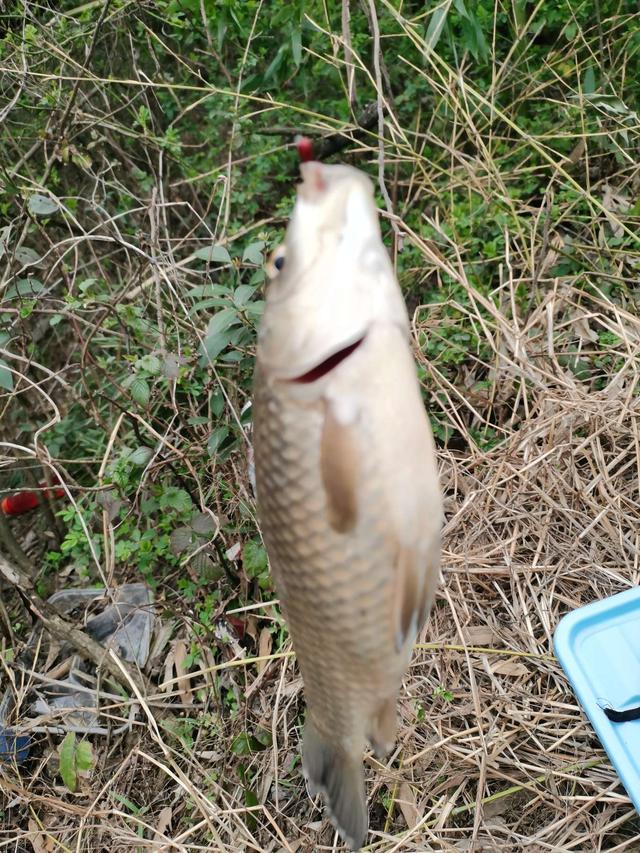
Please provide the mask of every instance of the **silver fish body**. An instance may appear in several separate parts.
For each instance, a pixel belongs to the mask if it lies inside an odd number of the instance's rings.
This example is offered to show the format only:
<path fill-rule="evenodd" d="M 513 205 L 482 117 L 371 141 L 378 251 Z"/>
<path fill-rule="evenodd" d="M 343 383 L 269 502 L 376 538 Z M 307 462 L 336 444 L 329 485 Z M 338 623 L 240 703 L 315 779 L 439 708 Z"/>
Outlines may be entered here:
<path fill-rule="evenodd" d="M 368 741 L 380 756 L 391 748 L 395 737 L 397 696 L 416 636 L 431 606 L 439 578 L 441 502 L 432 436 L 425 413 L 408 340 L 408 321 L 398 286 L 382 243 L 369 180 L 354 169 L 309 163 L 286 239 L 286 263 L 280 279 L 270 285 L 258 349 L 254 390 L 254 448 L 259 517 L 273 573 L 304 682 L 307 711 L 303 747 L 303 766 L 310 793 L 323 792 L 335 825 L 354 850 L 363 844 L 367 829 L 362 753 Z M 328 264 L 336 278 L 323 296 L 337 301 L 333 311 L 326 310 L 317 271 Z M 315 217 L 303 210 L 307 231 L 300 231 L 300 206 L 316 205 Z M 332 267 L 328 252 L 342 256 L 342 263 Z"/>

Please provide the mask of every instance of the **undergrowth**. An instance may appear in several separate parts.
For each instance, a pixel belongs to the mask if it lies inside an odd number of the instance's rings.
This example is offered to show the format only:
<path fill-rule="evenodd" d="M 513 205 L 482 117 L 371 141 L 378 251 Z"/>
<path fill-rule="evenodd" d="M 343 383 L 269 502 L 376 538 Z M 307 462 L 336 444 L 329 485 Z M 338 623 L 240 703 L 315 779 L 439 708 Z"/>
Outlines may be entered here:
<path fill-rule="evenodd" d="M 383 229 L 410 311 L 418 370 L 438 446 L 447 506 L 443 589 L 406 684 L 398 751 L 370 776 L 372 843 L 376 850 L 633 850 L 640 842 L 639 823 L 553 658 L 552 631 L 567 609 L 639 582 L 639 366 L 639 14 L 634 1 L 445 0 L 434 5 L 387 0 L 345 3 L 208 0 L 98 0 L 34 4 L 24 1 L 0 10 L 0 353 L 1 493 L 61 484 L 66 494 L 0 526 L 1 550 L 26 566 L 41 597 L 70 586 L 106 586 L 144 580 L 153 590 L 164 632 L 148 672 L 156 691 L 136 702 L 141 714 L 129 733 L 108 742 L 98 737 L 73 795 L 59 774 L 59 736 L 39 737 L 27 765 L 3 764 L 5 839 L 28 838 L 35 850 L 173 846 L 177 849 L 305 850 L 332 836 L 304 792 L 299 769 L 300 685 L 261 543 L 248 471 L 253 353 L 263 303 L 264 261 L 281 238 L 294 197 L 297 167 L 293 137 L 305 132 L 329 161 L 348 162 L 370 173 L 377 187 Z M 8 677 L 30 625 L 23 600 L 4 579 L 1 663 L 21 707 L 29 704 L 33 683 L 28 675 Z M 101 709 L 106 719 L 128 716 L 134 696 Z M 68 740 L 64 759 L 73 768 L 75 746 Z"/>

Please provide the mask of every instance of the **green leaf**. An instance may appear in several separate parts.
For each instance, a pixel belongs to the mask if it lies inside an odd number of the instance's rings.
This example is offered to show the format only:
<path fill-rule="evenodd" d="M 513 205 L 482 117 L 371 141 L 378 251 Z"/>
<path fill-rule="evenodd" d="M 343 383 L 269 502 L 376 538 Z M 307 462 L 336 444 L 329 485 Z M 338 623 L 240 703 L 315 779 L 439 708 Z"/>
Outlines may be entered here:
<path fill-rule="evenodd" d="M 45 195 L 39 194 L 34 194 L 29 199 L 28 204 L 28 208 L 31 213 L 38 216 L 46 216 L 52 214 L 59 210 L 59 205 L 57 201 Z"/>
<path fill-rule="evenodd" d="M 490 50 L 483 31 L 477 18 L 474 18 L 473 25 L 475 33 L 477 48 L 477 54 L 476 58 L 487 62 L 490 54 Z"/>
<path fill-rule="evenodd" d="M 217 418 L 221 415 L 224 409 L 225 403 L 225 399 L 223 394 L 217 391 L 210 395 L 209 402 L 211 410 L 212 415 Z"/>
<path fill-rule="evenodd" d="M 470 18 L 469 14 L 464 3 L 464 0 L 453 0 L 456 9 L 462 18 L 469 20 Z"/>
<path fill-rule="evenodd" d="M 572 42 L 576 35 L 578 27 L 575 21 L 571 21 L 566 24 L 562 33 L 567 40 L 567 41 Z"/>
<path fill-rule="evenodd" d="M 116 791 L 112 791 L 111 796 L 123 805 L 134 815 L 138 815 L 141 813 L 141 809 L 134 803 L 129 799 L 123 795 Z"/>
<path fill-rule="evenodd" d="M 445 2 L 435 9 L 432 15 L 425 37 L 425 44 L 427 53 L 435 49 L 440 39 L 446 20 L 450 6 L 450 2 Z"/>
<path fill-rule="evenodd" d="M 90 155 L 86 153 L 73 148 L 71 152 L 71 161 L 78 166 L 86 170 L 90 168 L 92 164 L 92 160 Z"/>
<path fill-rule="evenodd" d="M 208 336 L 205 340 L 203 345 L 205 357 L 204 365 L 208 361 L 213 362 L 226 347 L 230 342 L 234 335 L 235 330 L 231 329 L 217 334 Z"/>
<path fill-rule="evenodd" d="M 137 360 L 135 367 L 139 370 L 143 370 L 154 375 L 160 374 L 162 369 L 162 365 L 158 356 L 154 355 L 146 355 Z"/>
<path fill-rule="evenodd" d="M 214 533 L 217 528 L 215 521 L 209 513 L 198 513 L 192 518 L 191 523 L 192 529 L 197 533 L 204 536 Z"/>
<path fill-rule="evenodd" d="M 462 39 L 465 49 L 469 51 L 476 60 L 486 60 L 489 53 L 489 49 L 484 35 L 477 19 L 473 16 L 467 15 L 466 19 L 462 21 L 461 29 L 462 31 Z"/>
<path fill-rule="evenodd" d="M 211 318 L 208 324 L 206 334 L 207 337 L 218 334 L 219 332 L 224 331 L 240 322 L 237 310 L 232 307 L 222 309 L 215 314 Z"/>
<path fill-rule="evenodd" d="M 189 311 L 189 315 L 192 316 L 200 311 L 207 310 L 211 308 L 219 308 L 228 305 L 228 294 L 224 297 L 213 297 L 195 302 Z"/>
<path fill-rule="evenodd" d="M 207 447 L 209 454 L 213 456 L 215 454 L 219 447 L 229 434 L 229 428 L 226 426 L 220 426 L 213 431 L 210 436 L 207 443 Z"/>
<path fill-rule="evenodd" d="M 204 260 L 208 262 L 227 263 L 231 263 L 231 258 L 227 249 L 223 246 L 217 245 L 212 245 L 214 246 L 203 247 L 199 249 L 194 253 L 194 257 Z"/>
<path fill-rule="evenodd" d="M 79 773 L 85 773 L 91 770 L 93 766 L 93 757 L 92 746 L 90 742 L 85 740 L 77 744 L 76 753 L 76 766 Z"/>
<path fill-rule="evenodd" d="M 623 115 L 631 119 L 637 119 L 637 114 L 628 107 L 621 99 L 614 95 L 610 95 L 594 93 L 583 96 L 589 103 L 614 115 Z"/>
<path fill-rule="evenodd" d="M 234 292 L 233 301 L 238 308 L 243 308 L 251 298 L 255 292 L 256 288 L 250 285 L 243 284 L 238 286 Z"/>
<path fill-rule="evenodd" d="M 254 807 L 259 805 L 259 801 L 255 793 L 249 789 L 245 789 L 245 805 L 248 807 Z"/>
<path fill-rule="evenodd" d="M 260 317 L 264 312 L 265 304 L 264 300 L 258 300 L 245 306 L 245 313 L 252 316 L 256 317 Z"/>
<path fill-rule="evenodd" d="M 127 458 L 127 461 L 135 465 L 142 466 L 147 464 L 153 454 L 153 449 L 146 446 L 140 446 L 132 451 Z"/>
<path fill-rule="evenodd" d="M 231 750 L 235 756 L 246 756 L 252 754 L 253 751 L 251 747 L 251 738 L 245 731 L 236 737 L 232 743 Z"/>
<path fill-rule="evenodd" d="M 272 734 L 270 731 L 262 728 L 257 728 L 254 733 L 254 741 L 258 743 L 261 748 L 267 748 L 271 746 L 273 741 Z"/>
<path fill-rule="evenodd" d="M 88 290 L 95 284 L 97 283 L 98 279 L 94 277 L 88 277 L 79 283 L 78 288 L 83 294 Z"/>
<path fill-rule="evenodd" d="M 265 245 L 264 241 L 258 241 L 248 245 L 243 252 L 242 261 L 258 265 L 262 265 L 264 263 L 264 259 L 262 251 Z"/>
<path fill-rule="evenodd" d="M 180 526 L 172 531 L 170 538 L 170 548 L 174 556 L 179 556 L 188 549 L 192 547 L 193 541 L 193 534 L 191 528 L 184 526 Z"/>
<path fill-rule="evenodd" d="M 34 250 L 28 247 L 20 246 L 15 252 L 15 257 L 18 262 L 24 266 L 36 266 L 40 264 L 41 258 L 39 254 Z"/>
<path fill-rule="evenodd" d="M 167 487 L 164 491 L 160 498 L 159 504 L 161 509 L 173 509 L 181 513 L 186 512 L 192 509 L 193 505 L 190 495 L 185 490 L 174 487 Z"/>
<path fill-rule="evenodd" d="M 302 33 L 300 27 L 294 27 L 291 32 L 291 46 L 292 56 L 296 67 L 300 67 L 302 56 Z"/>
<path fill-rule="evenodd" d="M 128 387 L 133 398 L 138 404 L 145 407 L 148 405 L 150 398 L 150 388 L 148 383 L 144 378 L 137 376 L 132 376 L 129 382 L 127 382 L 125 387 Z"/>
<path fill-rule="evenodd" d="M 10 392 L 14 389 L 13 375 L 7 364 L 4 360 L 0 359 L 0 387 Z"/>
<path fill-rule="evenodd" d="M 526 8 L 527 4 L 527 0 L 513 0 L 512 5 L 517 31 L 519 34 L 523 29 L 527 20 Z"/>
<path fill-rule="evenodd" d="M 207 554 L 203 552 L 198 552 L 189 562 L 190 568 L 198 575 L 201 580 L 209 582 L 214 582 L 224 575 L 224 570 Z"/>
<path fill-rule="evenodd" d="M 212 362 L 227 345 L 231 339 L 233 332 L 232 327 L 240 323 L 240 318 L 235 308 L 228 307 L 223 309 L 215 314 L 209 322 L 203 346 L 204 354 Z"/>
<path fill-rule="evenodd" d="M 267 277 L 264 267 L 259 268 L 254 270 L 248 283 L 254 286 L 258 286 L 264 283 Z"/>
<path fill-rule="evenodd" d="M 210 284 L 200 285 L 189 289 L 187 295 L 191 298 L 196 299 L 215 297 L 227 295 L 229 288 L 222 285 L 216 285 L 209 283 Z"/>
<path fill-rule="evenodd" d="M 264 73 L 264 79 L 269 80 L 273 77 L 275 77 L 277 72 L 284 61 L 287 50 L 286 44 L 281 44 L 277 52 L 266 71 Z"/>
<path fill-rule="evenodd" d="M 69 732 L 64 739 L 58 748 L 58 754 L 60 761 L 60 774 L 64 783 L 73 795 L 78 786 L 78 770 L 82 769 L 79 765 L 78 760 L 79 746 L 76 742 L 76 737 L 75 732 Z M 81 761 L 85 766 L 87 758 L 86 750 L 83 751 Z M 91 744 L 88 744 L 89 748 L 89 757 L 90 761 L 89 765 L 86 769 L 91 769 Z"/>
<path fill-rule="evenodd" d="M 29 277 L 18 280 L 10 287 L 6 291 L 4 295 L 4 300 L 9 300 L 16 297 L 33 297 L 44 290 L 44 286 L 39 280 Z"/>
<path fill-rule="evenodd" d="M 595 92 L 596 86 L 595 73 L 593 67 L 589 66 L 586 71 L 584 75 L 582 86 L 583 95 L 589 95 Z"/>
<path fill-rule="evenodd" d="M 255 540 L 250 540 L 245 543 L 242 553 L 242 558 L 243 566 L 248 575 L 252 577 L 258 577 L 266 572 L 268 568 L 268 561 L 266 552 L 263 546 Z"/>

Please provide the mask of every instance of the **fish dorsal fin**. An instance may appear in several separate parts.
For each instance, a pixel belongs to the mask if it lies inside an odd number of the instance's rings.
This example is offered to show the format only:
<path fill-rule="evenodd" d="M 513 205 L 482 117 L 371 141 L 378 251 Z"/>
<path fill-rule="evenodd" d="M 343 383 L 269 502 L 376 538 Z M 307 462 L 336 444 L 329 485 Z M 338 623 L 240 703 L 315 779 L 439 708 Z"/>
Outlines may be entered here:
<path fill-rule="evenodd" d="M 324 421 L 322 430 L 320 458 L 321 474 L 327 501 L 327 510 L 329 523 L 336 532 L 345 533 L 353 529 L 356 525 L 358 513 L 358 500 L 359 452 L 353 423 L 342 423 L 336 415 L 335 409 L 331 402 L 325 402 Z"/>

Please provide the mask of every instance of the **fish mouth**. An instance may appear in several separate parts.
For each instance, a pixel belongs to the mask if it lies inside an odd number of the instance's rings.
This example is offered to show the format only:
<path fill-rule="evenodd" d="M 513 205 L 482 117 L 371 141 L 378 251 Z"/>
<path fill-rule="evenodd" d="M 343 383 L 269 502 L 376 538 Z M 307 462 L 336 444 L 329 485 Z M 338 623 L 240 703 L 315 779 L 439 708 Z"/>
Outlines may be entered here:
<path fill-rule="evenodd" d="M 332 371 L 343 362 L 362 345 L 367 335 L 363 335 L 355 341 L 341 348 L 301 375 L 289 379 L 286 381 L 297 384 L 310 384 L 322 378 Z"/>

